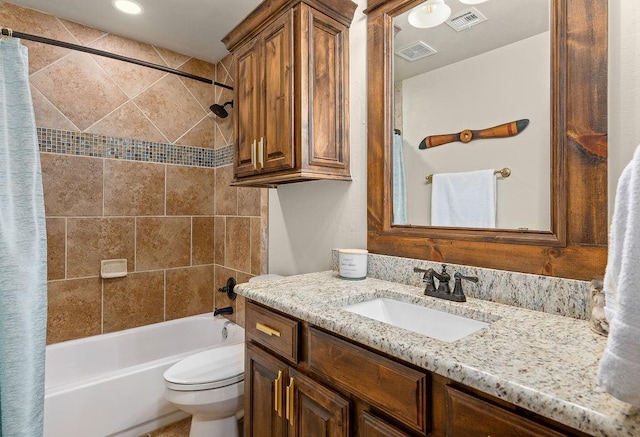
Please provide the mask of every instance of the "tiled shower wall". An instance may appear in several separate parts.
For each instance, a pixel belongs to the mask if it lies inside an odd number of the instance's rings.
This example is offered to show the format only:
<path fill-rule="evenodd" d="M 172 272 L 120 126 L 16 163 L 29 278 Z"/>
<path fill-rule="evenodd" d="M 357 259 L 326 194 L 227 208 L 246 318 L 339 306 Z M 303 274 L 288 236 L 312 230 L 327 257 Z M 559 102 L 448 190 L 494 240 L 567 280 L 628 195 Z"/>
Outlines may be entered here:
<path fill-rule="evenodd" d="M 127 63 L 23 40 L 29 51 L 29 71 L 37 125 L 39 130 L 42 163 L 48 243 L 48 344 L 206 312 L 231 304 L 223 294 L 214 292 L 231 276 L 242 282 L 266 269 L 266 243 L 267 195 L 265 190 L 229 187 L 232 176 L 230 148 L 232 141 L 232 116 L 219 120 L 207 109 L 211 104 L 231 100 L 231 91 Z M 15 30 L 92 47 L 167 66 L 233 85 L 230 56 L 215 65 L 0 1 L 0 23 Z M 99 275 L 101 259 L 127 258 L 128 276 L 120 279 L 101 279 Z M 236 301 L 236 313 L 231 318 L 243 323 L 243 301 Z"/>

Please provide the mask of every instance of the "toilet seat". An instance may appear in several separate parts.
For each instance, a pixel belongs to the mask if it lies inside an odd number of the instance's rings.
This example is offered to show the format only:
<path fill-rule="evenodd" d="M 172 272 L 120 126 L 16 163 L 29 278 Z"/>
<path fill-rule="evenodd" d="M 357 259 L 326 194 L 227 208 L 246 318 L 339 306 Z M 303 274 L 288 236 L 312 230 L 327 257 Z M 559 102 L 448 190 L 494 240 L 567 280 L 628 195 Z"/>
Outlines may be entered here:
<path fill-rule="evenodd" d="M 163 375 L 169 389 L 179 391 L 195 391 L 219 388 L 238 383 L 244 380 L 244 342 L 233 345 L 213 348 L 188 357 L 171 366 Z"/>

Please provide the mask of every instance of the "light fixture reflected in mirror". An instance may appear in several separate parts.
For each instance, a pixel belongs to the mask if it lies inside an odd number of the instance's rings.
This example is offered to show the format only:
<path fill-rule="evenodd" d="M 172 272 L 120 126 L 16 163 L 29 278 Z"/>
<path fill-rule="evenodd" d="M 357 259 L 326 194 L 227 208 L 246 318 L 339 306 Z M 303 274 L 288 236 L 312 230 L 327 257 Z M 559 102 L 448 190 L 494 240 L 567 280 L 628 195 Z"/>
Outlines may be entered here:
<path fill-rule="evenodd" d="M 427 1 L 417 6 L 409 13 L 408 22 L 413 26 L 419 28 L 429 28 L 437 26 L 441 24 L 447 20 L 451 13 L 450 7 L 444 3 L 444 0 L 427 0 Z"/>

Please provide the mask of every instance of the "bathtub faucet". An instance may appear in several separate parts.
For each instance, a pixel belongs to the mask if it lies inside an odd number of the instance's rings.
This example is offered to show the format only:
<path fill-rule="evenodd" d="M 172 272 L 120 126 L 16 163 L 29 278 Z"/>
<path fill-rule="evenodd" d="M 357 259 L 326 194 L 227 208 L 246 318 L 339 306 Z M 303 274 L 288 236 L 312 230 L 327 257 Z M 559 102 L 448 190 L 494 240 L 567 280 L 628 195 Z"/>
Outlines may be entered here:
<path fill-rule="evenodd" d="M 231 306 L 230 306 L 214 310 L 214 317 L 220 315 L 229 315 L 233 314 L 233 307 Z"/>
<path fill-rule="evenodd" d="M 235 300 L 237 296 L 235 292 L 234 293 L 234 288 L 236 284 L 236 280 L 232 277 L 229 277 L 227 281 L 225 286 L 219 288 L 218 291 L 224 293 L 226 293 L 231 300 Z"/>

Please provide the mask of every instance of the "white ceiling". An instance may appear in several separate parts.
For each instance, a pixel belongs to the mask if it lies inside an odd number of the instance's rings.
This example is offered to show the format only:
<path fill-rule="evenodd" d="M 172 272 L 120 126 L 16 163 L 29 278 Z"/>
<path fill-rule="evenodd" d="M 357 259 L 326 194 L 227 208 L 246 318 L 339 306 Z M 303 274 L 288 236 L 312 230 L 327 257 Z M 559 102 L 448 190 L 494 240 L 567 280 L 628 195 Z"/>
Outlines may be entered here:
<path fill-rule="evenodd" d="M 408 11 L 394 19 L 394 25 L 401 27 L 394 40 L 395 49 L 402 48 L 416 41 L 423 41 L 439 52 L 411 63 L 398 56 L 394 56 L 394 72 L 396 81 L 401 80 L 504 46 L 549 30 L 550 0 L 490 0 L 473 6 L 488 19 L 467 30 L 457 32 L 444 23 L 433 28 L 419 29 L 408 24 Z M 472 5 L 463 4 L 458 0 L 446 0 L 451 9 L 453 17 L 465 10 L 469 9 Z"/>
<path fill-rule="evenodd" d="M 219 61 L 229 53 L 220 40 L 259 4 L 261 0 L 136 0 L 144 9 L 144 14 L 136 16 L 126 15 L 116 10 L 112 5 L 111 0 L 8 0 L 13 3 L 73 21 L 111 33 L 172 50 L 179 53 L 214 63 Z M 15 31 L 22 31 L 16 27 Z"/>

